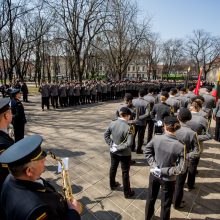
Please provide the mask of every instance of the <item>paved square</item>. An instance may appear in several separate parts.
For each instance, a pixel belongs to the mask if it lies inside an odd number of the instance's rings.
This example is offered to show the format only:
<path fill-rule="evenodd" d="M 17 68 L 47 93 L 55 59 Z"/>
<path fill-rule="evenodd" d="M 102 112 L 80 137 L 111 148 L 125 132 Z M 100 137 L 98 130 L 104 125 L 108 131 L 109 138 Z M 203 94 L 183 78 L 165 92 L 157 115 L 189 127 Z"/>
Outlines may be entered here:
<path fill-rule="evenodd" d="M 109 188 L 109 172 L 110 162 L 109 149 L 104 141 L 103 134 L 108 125 L 113 118 L 119 102 L 112 102 L 53 110 L 45 111 L 41 111 L 40 102 L 40 96 L 30 97 L 31 103 L 25 104 L 25 111 L 27 116 L 28 122 L 26 126 L 26 134 L 41 134 L 44 138 L 43 147 L 51 151 L 60 157 L 69 157 L 70 174 L 74 196 L 84 204 L 84 211 L 82 217 L 83 220 L 91 220 L 95 219 L 104 220 L 113 219 L 134 220 L 144 220 L 144 213 L 148 184 L 149 168 L 145 163 L 144 157 L 135 153 L 131 156 L 139 163 L 132 167 L 130 172 L 131 186 L 135 191 L 135 196 L 131 199 L 124 199 L 122 188 L 118 191 L 111 191 Z M 199 166 L 199 174 L 196 180 L 196 189 L 190 192 L 185 190 L 184 199 L 186 202 L 186 207 L 180 211 L 177 211 L 172 208 L 171 215 L 171 219 L 220 219 L 220 144 L 214 141 L 210 141 L 206 143 Z M 46 179 L 51 180 L 53 185 L 61 190 L 61 178 L 57 171 L 57 163 L 51 158 L 47 156 L 46 171 L 43 175 Z M 160 209 L 160 200 L 158 199 L 156 205 L 156 213 L 154 219 L 159 219 Z M 117 180 L 122 183 L 120 166 L 117 175 Z"/>

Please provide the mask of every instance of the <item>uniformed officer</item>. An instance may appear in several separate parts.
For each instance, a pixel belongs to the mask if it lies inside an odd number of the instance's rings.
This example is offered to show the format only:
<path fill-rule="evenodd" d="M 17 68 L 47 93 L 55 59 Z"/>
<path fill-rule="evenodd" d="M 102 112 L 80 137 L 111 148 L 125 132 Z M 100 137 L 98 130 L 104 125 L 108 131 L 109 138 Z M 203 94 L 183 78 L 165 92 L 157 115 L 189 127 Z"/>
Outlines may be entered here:
<path fill-rule="evenodd" d="M 187 94 L 185 94 L 186 97 L 190 99 L 190 100 L 196 96 L 193 91 L 194 91 L 195 87 L 194 86 L 190 86 Z"/>
<path fill-rule="evenodd" d="M 46 153 L 41 150 L 42 137 L 38 135 L 31 135 L 33 136 L 26 137 L 13 145 L 2 153 L 0 157 L 0 162 L 9 168 L 11 174 L 9 174 L 4 183 L 2 188 L 2 192 L 0 201 L 2 213 L 2 219 L 7 220 L 31 220 L 36 219 L 41 220 L 45 219 L 52 220 L 79 220 L 80 217 L 77 211 L 79 210 L 79 204 L 75 199 L 73 202 L 67 201 L 58 193 L 55 190 L 49 183 L 40 177 L 44 171 L 45 165 L 44 166 Z"/>
<path fill-rule="evenodd" d="M 111 122 L 108 128 L 105 132 L 104 134 L 104 138 L 106 142 L 110 147 L 111 164 L 110 171 L 110 188 L 113 190 L 117 188 L 120 184 L 117 182 L 115 180 L 116 175 L 119 162 L 121 163 L 122 175 L 124 195 L 126 199 L 127 198 L 132 197 L 135 193 L 130 187 L 129 172 L 130 168 L 131 154 L 131 147 L 133 143 L 133 135 L 131 131 L 130 127 L 128 124 L 131 115 L 131 111 L 126 107 L 122 107 L 119 113 L 120 117 L 115 120 Z"/>
<path fill-rule="evenodd" d="M 59 87 L 57 83 L 55 82 L 57 81 L 53 81 L 52 85 L 50 87 L 51 105 L 52 103 L 53 108 L 58 108 L 58 101 Z"/>
<path fill-rule="evenodd" d="M 11 109 L 9 103 L 10 103 L 10 99 L 8 98 L 4 98 L 0 99 L 0 154 L 13 144 L 14 144 L 14 140 L 9 136 L 8 131 L 8 127 L 12 120 L 12 114 Z M 0 164 L 0 194 L 1 192 L 1 188 L 4 181 L 9 172 L 7 167 L 2 167 Z"/>
<path fill-rule="evenodd" d="M 124 97 L 124 103 L 121 103 L 118 107 L 118 108 L 116 112 L 116 117 L 120 117 L 119 112 L 120 114 L 120 110 L 123 106 L 124 107 L 130 108 L 128 109 L 131 111 L 131 115 L 130 120 L 134 120 L 136 115 L 135 110 L 135 109 L 132 103 L 133 97 L 130 93 L 126 93 Z"/>
<path fill-rule="evenodd" d="M 46 104 L 46 106 L 49 111 L 49 100 L 50 92 L 50 88 L 49 84 L 48 84 L 43 81 L 40 87 L 39 86 L 39 91 L 41 94 L 42 98 L 41 102 L 42 101 L 41 105 L 42 107 L 42 111 L 44 111 L 44 107 Z"/>
<path fill-rule="evenodd" d="M 165 134 L 161 135 L 155 135 L 151 141 L 145 146 L 144 153 L 148 163 L 151 167 L 150 172 L 149 183 L 148 194 L 145 211 L 145 219 L 150 220 L 154 213 L 154 206 L 159 192 L 160 186 L 162 190 L 161 195 L 161 219 L 167 220 L 170 219 L 170 210 L 174 191 L 175 185 L 176 176 L 184 172 L 185 172 L 185 164 L 184 145 L 176 139 L 175 132 L 180 128 L 180 124 L 176 117 L 172 116 L 167 116 L 164 120 L 164 124 Z"/>
<path fill-rule="evenodd" d="M 20 100 L 21 96 L 20 90 L 18 89 L 12 89 L 11 92 L 11 109 L 13 117 L 12 122 L 14 130 L 15 142 L 16 142 L 24 138 L 24 132 L 26 121 L 27 123 L 26 119 L 23 105 Z"/>
<path fill-rule="evenodd" d="M 187 107 L 190 102 L 190 98 L 188 98 L 186 97 L 187 91 L 186 93 L 186 88 L 181 88 L 179 92 L 179 96 L 177 98 L 178 102 L 179 100 L 180 107 L 182 107 L 187 108 Z"/>
<path fill-rule="evenodd" d="M 205 110 L 208 114 L 208 118 L 210 122 L 211 121 L 213 112 L 213 109 L 216 107 L 215 98 L 211 95 L 212 89 L 211 85 L 210 87 L 209 85 L 206 89 L 206 91 L 204 95 L 203 93 L 204 100 L 203 107 L 202 105 L 204 112 Z"/>
<path fill-rule="evenodd" d="M 154 105 L 154 106 L 151 112 L 151 117 L 155 119 L 155 126 L 154 133 L 157 134 L 162 134 L 163 132 L 163 122 L 165 117 L 170 115 L 171 113 L 170 107 L 166 102 L 169 96 L 169 93 L 166 91 L 162 91 L 160 95 L 160 102 Z"/>
<path fill-rule="evenodd" d="M 180 108 L 180 110 L 178 114 L 178 119 L 180 122 L 181 128 L 176 131 L 176 135 L 177 139 L 184 143 L 186 147 L 187 159 L 187 161 L 194 160 L 194 159 L 199 157 L 200 155 L 200 145 L 197 136 L 196 132 L 193 131 L 190 127 L 186 125 L 186 122 L 191 120 L 192 116 L 191 112 L 186 108 Z M 185 205 L 181 204 L 183 196 L 184 190 L 184 184 L 187 177 L 188 172 L 188 167 L 187 167 L 185 172 L 177 176 L 175 190 L 173 201 L 174 208 L 177 209 L 181 208 Z M 188 182 L 192 181 L 191 180 L 191 175 L 189 175 L 188 178 Z M 189 163 L 189 167 L 193 164 Z M 192 169 L 190 168 L 189 168 L 190 171 Z"/>
<path fill-rule="evenodd" d="M 171 88 L 170 92 L 170 96 L 169 97 L 166 101 L 167 104 L 171 106 L 171 111 L 173 114 L 176 113 L 180 106 L 180 103 L 176 96 L 177 92 L 177 89 L 175 88 Z"/>
<path fill-rule="evenodd" d="M 148 90 L 148 94 L 144 96 L 144 100 L 145 100 L 150 103 L 150 110 L 151 112 L 153 108 L 155 103 L 154 90 L 154 88 L 153 87 L 149 87 Z M 147 127 L 148 125 L 147 132 L 147 143 L 150 142 L 151 138 L 152 139 L 154 127 L 154 122 L 150 117 L 147 121 Z"/>
<path fill-rule="evenodd" d="M 145 94 L 145 90 L 140 90 L 139 93 L 139 97 L 133 100 L 132 102 L 139 115 L 138 120 L 136 120 L 135 131 L 134 142 L 132 147 L 132 151 L 134 151 L 136 146 L 135 145 L 135 138 L 138 133 L 138 139 L 136 152 L 137 154 L 141 154 L 143 153 L 142 146 L 144 142 L 144 139 L 147 122 L 148 119 L 151 120 L 150 117 L 150 103 L 143 98 Z"/>
<path fill-rule="evenodd" d="M 208 132 L 208 120 L 201 116 L 200 111 L 202 107 L 202 101 L 199 99 L 195 99 L 192 103 L 190 107 L 190 110 L 192 115 L 192 119 L 191 120 L 186 122 L 186 123 L 191 129 L 197 133 L 199 139 L 200 149 L 201 153 L 203 150 L 203 141 L 205 141 L 211 139 L 211 135 Z M 189 167 L 188 176 L 188 182 L 187 180 L 188 189 L 194 189 L 195 179 L 196 173 L 197 171 L 197 167 L 199 163 L 200 157 L 195 157 L 197 158 L 193 158 L 188 162 L 190 163 Z"/>

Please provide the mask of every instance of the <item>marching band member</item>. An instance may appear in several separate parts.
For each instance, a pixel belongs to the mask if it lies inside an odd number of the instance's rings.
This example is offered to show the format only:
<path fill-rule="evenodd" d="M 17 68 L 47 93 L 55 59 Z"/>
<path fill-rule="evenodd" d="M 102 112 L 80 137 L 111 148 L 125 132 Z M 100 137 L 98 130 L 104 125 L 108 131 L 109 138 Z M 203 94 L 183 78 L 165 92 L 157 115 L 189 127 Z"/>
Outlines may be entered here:
<path fill-rule="evenodd" d="M 38 135 L 32 135 L 23 139 L 16 143 L 6 150 L 0 155 L 0 162 L 9 168 L 11 174 L 9 174 L 4 183 L 2 188 L 2 192 L 0 200 L 2 214 L 1 219 L 8 220 L 31 220 L 36 219 L 41 220 L 45 219 L 52 220 L 80 220 L 80 217 L 78 213 L 80 209 L 80 205 L 74 198 L 72 202 L 64 200 L 63 196 L 56 192 L 54 188 L 46 181 L 40 177 L 44 170 L 46 153 L 41 150 L 42 137 Z"/>
<path fill-rule="evenodd" d="M 120 184 L 117 182 L 115 180 L 116 175 L 119 162 L 121 163 L 122 175 L 124 195 L 126 199 L 127 198 L 132 197 L 135 193 L 130 187 L 129 172 L 130 168 L 131 154 L 131 147 L 133 143 L 133 135 L 131 131 L 131 129 L 128 123 L 129 119 L 130 121 L 131 111 L 126 107 L 122 107 L 119 113 L 120 117 L 110 123 L 110 125 L 104 134 L 104 138 L 106 142 L 110 147 L 111 164 L 110 171 L 110 188 L 113 190 L 117 188 Z"/>
<path fill-rule="evenodd" d="M 148 194 L 145 211 L 145 219 L 150 220 L 154 213 L 154 206 L 159 192 L 160 186 L 162 190 L 161 195 L 161 219 L 170 219 L 170 211 L 174 190 L 175 186 L 176 176 L 184 172 L 185 172 L 185 158 L 184 145 L 180 142 L 178 140 L 175 135 L 176 131 L 180 128 L 180 124 L 176 117 L 172 116 L 167 116 L 164 120 L 164 125 L 165 133 L 162 135 L 155 135 L 153 138 L 145 147 L 144 153 L 148 163 L 151 167 L 150 171 L 149 184 Z"/>

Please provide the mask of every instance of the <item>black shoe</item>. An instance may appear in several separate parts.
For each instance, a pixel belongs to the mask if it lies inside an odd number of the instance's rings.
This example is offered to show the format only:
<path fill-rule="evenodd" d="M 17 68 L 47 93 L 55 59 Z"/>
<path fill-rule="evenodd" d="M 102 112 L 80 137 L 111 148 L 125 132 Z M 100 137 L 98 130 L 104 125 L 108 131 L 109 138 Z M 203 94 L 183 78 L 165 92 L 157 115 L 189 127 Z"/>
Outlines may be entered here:
<path fill-rule="evenodd" d="M 182 204 L 178 206 L 174 206 L 174 209 L 180 210 L 178 209 L 182 209 L 186 206 L 183 204 Z"/>
<path fill-rule="evenodd" d="M 136 153 L 139 154 L 143 154 L 143 150 L 137 150 Z"/>
<path fill-rule="evenodd" d="M 134 196 L 135 194 L 135 193 L 132 189 L 129 193 L 125 194 L 124 195 L 125 198 L 129 198 Z"/>
<path fill-rule="evenodd" d="M 184 200 L 180 202 L 182 203 L 179 205 L 174 206 L 173 205 L 174 209 L 178 209 L 176 210 L 181 209 L 185 207 L 185 201 Z"/>
<path fill-rule="evenodd" d="M 132 165 L 136 164 L 136 161 L 135 160 L 131 160 L 130 163 L 130 165 Z"/>
<path fill-rule="evenodd" d="M 192 190 L 196 188 L 194 186 L 192 187 L 188 187 L 188 190 Z"/>
<path fill-rule="evenodd" d="M 120 183 L 119 182 L 115 182 L 115 184 L 111 186 L 110 185 L 111 190 L 113 190 L 117 189 L 120 185 Z"/>

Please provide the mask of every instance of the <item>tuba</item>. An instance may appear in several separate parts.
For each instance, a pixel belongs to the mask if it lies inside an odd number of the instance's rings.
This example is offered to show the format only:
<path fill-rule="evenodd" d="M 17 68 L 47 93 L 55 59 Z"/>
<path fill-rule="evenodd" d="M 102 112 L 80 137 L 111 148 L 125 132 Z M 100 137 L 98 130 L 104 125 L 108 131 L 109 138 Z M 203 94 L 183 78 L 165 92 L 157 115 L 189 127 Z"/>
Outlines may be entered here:
<path fill-rule="evenodd" d="M 63 190 L 65 198 L 71 202 L 72 202 L 74 198 L 73 196 L 71 184 L 69 175 L 68 171 L 65 167 L 64 163 L 62 159 L 58 157 L 50 151 L 48 151 L 48 154 L 54 159 L 58 162 L 60 163 L 62 171 L 61 170 L 62 180 Z M 80 215 L 83 211 L 83 207 L 81 203 L 80 204 L 80 213 L 79 213 Z"/>

